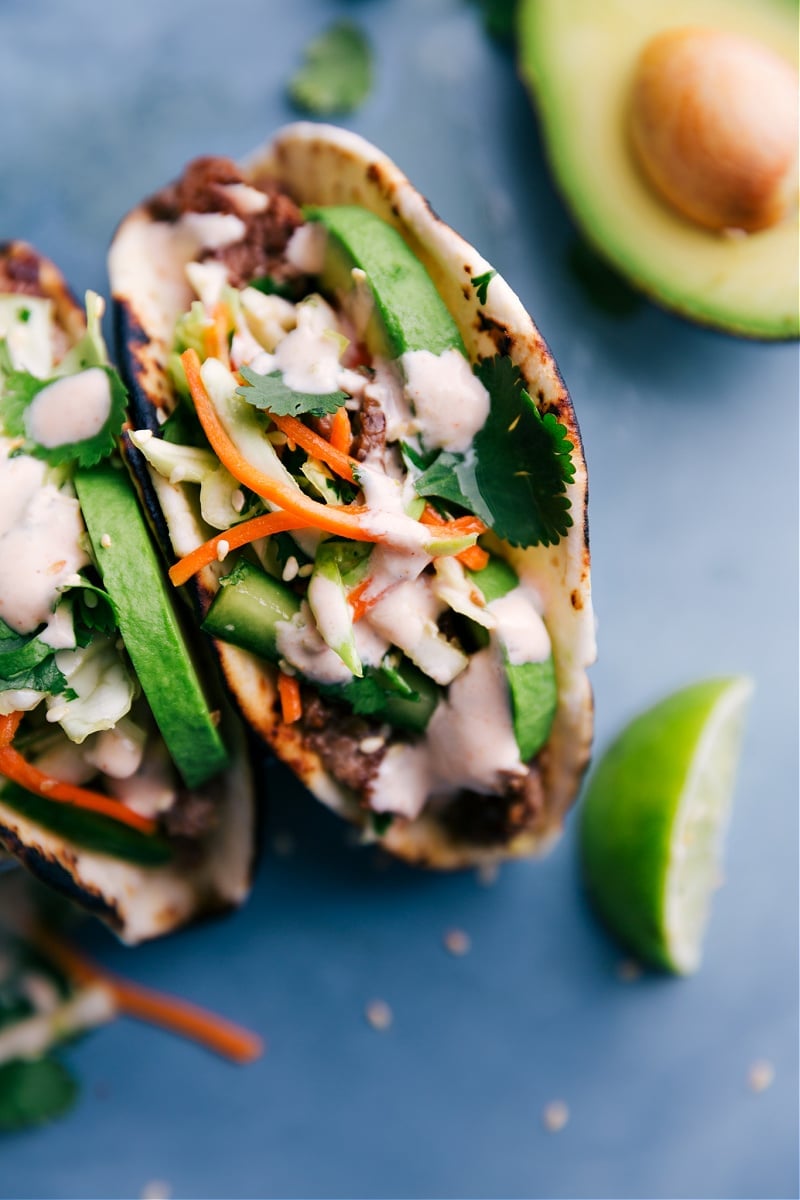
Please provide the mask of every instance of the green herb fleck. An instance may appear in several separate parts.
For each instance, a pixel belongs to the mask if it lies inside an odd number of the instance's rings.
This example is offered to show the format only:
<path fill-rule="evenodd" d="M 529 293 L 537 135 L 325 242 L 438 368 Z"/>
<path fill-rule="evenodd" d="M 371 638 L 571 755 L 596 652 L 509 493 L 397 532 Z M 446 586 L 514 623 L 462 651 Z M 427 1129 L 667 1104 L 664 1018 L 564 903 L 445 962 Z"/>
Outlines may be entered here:
<path fill-rule="evenodd" d="M 260 375 L 244 365 L 240 372 L 247 382 L 247 386 L 237 388 L 237 393 L 253 406 L 281 416 L 300 416 L 306 414 L 320 416 L 336 412 L 347 401 L 347 394 L 341 391 L 323 394 L 307 393 L 293 390 L 285 382 L 279 370 L 266 375 Z"/>
<path fill-rule="evenodd" d="M 566 429 L 551 412 L 542 416 L 526 390 L 520 369 L 505 356 L 483 360 L 474 371 L 491 396 L 490 416 L 475 438 L 470 456 L 443 451 L 414 484 L 420 496 L 435 496 L 475 513 L 500 537 L 516 546 L 555 545 L 572 524 L 566 488 L 574 477 L 573 445 L 568 439 Z"/>
<path fill-rule="evenodd" d="M 288 90 L 290 98 L 297 107 L 317 115 L 350 112 L 359 107 L 368 96 L 372 83 L 372 56 L 370 44 L 361 29 L 350 20 L 340 20 L 332 25 L 306 47 L 304 64 L 290 80 Z"/>
<path fill-rule="evenodd" d="M 34 1060 L 12 1060 L 0 1066 L 0 1130 L 11 1131 L 42 1124 L 64 1114 L 73 1106 L 78 1094 L 78 1085 L 74 1078 L 59 1060 L 50 1055 Z"/>
<path fill-rule="evenodd" d="M 66 678 L 55 664 L 55 650 L 39 639 L 35 634 L 18 634 L 0 618 L 0 692 L 28 689 L 52 695 L 68 693 Z"/>
<path fill-rule="evenodd" d="M 487 300 L 487 292 L 490 281 L 496 276 L 497 272 L 494 268 L 478 276 L 471 278 L 471 283 L 475 288 L 478 299 L 481 304 L 486 304 Z"/>
<path fill-rule="evenodd" d="M 27 324 L 31 317 L 31 310 L 28 308 L 22 308 L 18 311 L 17 316 L 19 321 L 24 324 Z"/>
<path fill-rule="evenodd" d="M 373 830 L 378 837 L 383 836 L 388 830 L 393 822 L 394 816 L 391 812 L 373 813 L 371 815 Z"/>
<path fill-rule="evenodd" d="M 267 295 L 276 295 L 282 298 L 292 300 L 294 293 L 292 287 L 288 284 L 276 281 L 272 276 L 268 275 L 253 279 L 247 285 Z"/>

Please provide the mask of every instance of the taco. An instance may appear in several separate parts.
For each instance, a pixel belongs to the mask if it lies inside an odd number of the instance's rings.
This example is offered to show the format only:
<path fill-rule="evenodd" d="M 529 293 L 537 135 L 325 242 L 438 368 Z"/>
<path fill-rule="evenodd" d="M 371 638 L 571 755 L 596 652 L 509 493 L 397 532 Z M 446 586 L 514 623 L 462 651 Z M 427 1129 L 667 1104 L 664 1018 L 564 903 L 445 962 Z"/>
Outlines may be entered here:
<path fill-rule="evenodd" d="M 220 698 L 210 701 L 148 530 L 117 448 L 126 408 L 125 388 L 108 360 L 100 326 L 104 301 L 87 292 L 85 318 L 54 265 L 22 242 L 0 245 L 0 846 L 44 880 L 105 920 L 126 941 L 135 942 L 169 931 L 199 913 L 240 903 L 248 890 L 254 841 L 253 787 L 241 729 Z"/>
<path fill-rule="evenodd" d="M 290 125 L 240 167 L 225 158 L 198 158 L 181 177 L 125 216 L 113 240 L 109 260 L 119 359 L 132 397 L 130 455 L 177 586 L 189 582 L 202 628 L 213 637 L 228 685 L 244 717 L 317 797 L 393 853 L 415 863 L 447 868 L 533 853 L 558 831 L 588 762 L 593 708 L 586 670 L 595 655 L 586 518 L 587 476 L 573 408 L 548 348 L 516 296 L 485 260 L 439 218 L 390 159 L 359 137 L 328 125 Z"/>

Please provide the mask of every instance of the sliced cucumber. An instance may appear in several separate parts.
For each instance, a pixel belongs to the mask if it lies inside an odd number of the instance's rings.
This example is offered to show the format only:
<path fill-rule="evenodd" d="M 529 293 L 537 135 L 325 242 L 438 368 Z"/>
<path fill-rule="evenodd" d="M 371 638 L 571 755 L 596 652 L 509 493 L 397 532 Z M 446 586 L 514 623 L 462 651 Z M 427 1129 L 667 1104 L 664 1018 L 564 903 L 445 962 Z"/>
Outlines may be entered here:
<path fill-rule="evenodd" d="M 228 755 L 211 711 L 171 594 L 128 476 L 122 468 L 109 462 L 76 473 L 75 486 L 104 585 L 116 606 L 122 638 L 174 764 L 189 787 L 198 787 L 226 766 Z"/>

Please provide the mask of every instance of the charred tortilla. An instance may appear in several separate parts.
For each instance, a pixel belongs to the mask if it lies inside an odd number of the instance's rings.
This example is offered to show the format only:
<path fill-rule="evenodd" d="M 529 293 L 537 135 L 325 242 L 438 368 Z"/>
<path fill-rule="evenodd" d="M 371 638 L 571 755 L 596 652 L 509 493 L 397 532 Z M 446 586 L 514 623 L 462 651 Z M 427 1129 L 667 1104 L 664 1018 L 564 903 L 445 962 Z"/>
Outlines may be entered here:
<path fill-rule="evenodd" d="M 275 666 L 222 640 L 215 642 L 227 682 L 245 718 L 318 798 L 408 861 L 440 868 L 533 853 L 557 834 L 588 761 L 593 723 L 591 692 L 586 672 L 595 655 L 586 515 L 587 483 L 579 431 L 569 396 L 547 346 L 515 294 L 482 257 L 441 220 L 387 156 L 354 134 L 320 124 L 290 125 L 239 168 L 226 160 L 197 160 L 181 179 L 130 213 L 120 225 L 111 248 L 109 263 L 120 362 L 132 397 L 132 424 L 156 434 L 177 403 L 169 368 L 177 321 L 195 298 L 186 276 L 187 263 L 197 258 L 197 246 L 186 234 L 185 213 L 240 218 L 244 235 L 203 252 L 204 262 L 220 263 L 236 288 L 258 275 L 268 276 L 277 287 L 298 288 L 297 273 L 286 272 L 285 246 L 302 218 L 298 206 L 357 205 L 392 225 L 425 269 L 454 322 L 471 364 L 500 357 L 513 363 L 541 416 L 552 414 L 572 444 L 572 475 L 566 490 L 573 524 L 556 543 L 519 547 L 487 541 L 540 598 L 555 669 L 558 699 L 548 738 L 523 775 L 493 791 L 466 789 L 428 803 L 413 818 L 396 813 L 388 825 L 376 821 L 365 796 L 373 766 L 367 749 L 381 726 L 304 687 L 303 719 L 284 724 L 277 691 Z M 190 487 L 166 479 L 131 452 L 148 509 L 170 561 L 189 553 L 210 535 Z M 197 612 L 202 618 L 217 593 L 225 567 L 216 561 L 198 572 L 193 583 Z M 267 214 L 256 219 L 238 206 L 243 185 L 246 194 L 254 187 L 268 195 Z M 360 438 L 369 431 L 363 408 L 356 416 Z"/>

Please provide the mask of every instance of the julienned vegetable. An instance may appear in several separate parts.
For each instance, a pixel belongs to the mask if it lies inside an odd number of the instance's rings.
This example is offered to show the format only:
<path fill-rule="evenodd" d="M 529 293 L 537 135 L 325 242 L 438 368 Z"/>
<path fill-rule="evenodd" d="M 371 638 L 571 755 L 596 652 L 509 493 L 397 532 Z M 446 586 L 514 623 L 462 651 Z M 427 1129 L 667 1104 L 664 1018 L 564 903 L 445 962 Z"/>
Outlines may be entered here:
<path fill-rule="evenodd" d="M 108 360 L 100 331 L 102 300 L 89 293 L 85 321 L 54 267 L 22 243 L 9 243 L 0 252 L 0 844 L 45 879 L 105 918 L 126 940 L 137 941 L 175 927 L 199 911 L 238 901 L 248 886 L 252 834 L 251 794 L 237 744 L 230 759 L 220 728 L 221 711 L 211 709 L 191 650 L 116 445 L 124 418 L 125 389 Z"/>
<path fill-rule="evenodd" d="M 288 127 L 242 171 L 225 159 L 196 160 L 181 178 L 124 219 L 112 248 L 109 268 L 123 341 L 119 354 L 133 390 L 133 460 L 161 528 L 176 584 L 193 577 L 203 628 L 214 635 L 225 673 L 243 713 L 320 797 L 407 858 L 443 866 L 531 851 L 557 827 L 586 763 L 592 712 L 585 672 L 594 652 L 585 527 L 585 474 L 575 417 L 547 349 L 514 295 L 482 258 L 437 219 L 389 159 L 359 139 L 329 127 Z M 227 497 L 214 516 L 202 495 L 212 477 L 225 481 Z M 158 287 L 165 261 L 185 290 Z M 179 425 L 184 435 L 166 445 L 159 432 Z M 178 464 L 209 453 L 188 477 Z M 506 587 L 491 590 L 503 571 Z"/>

